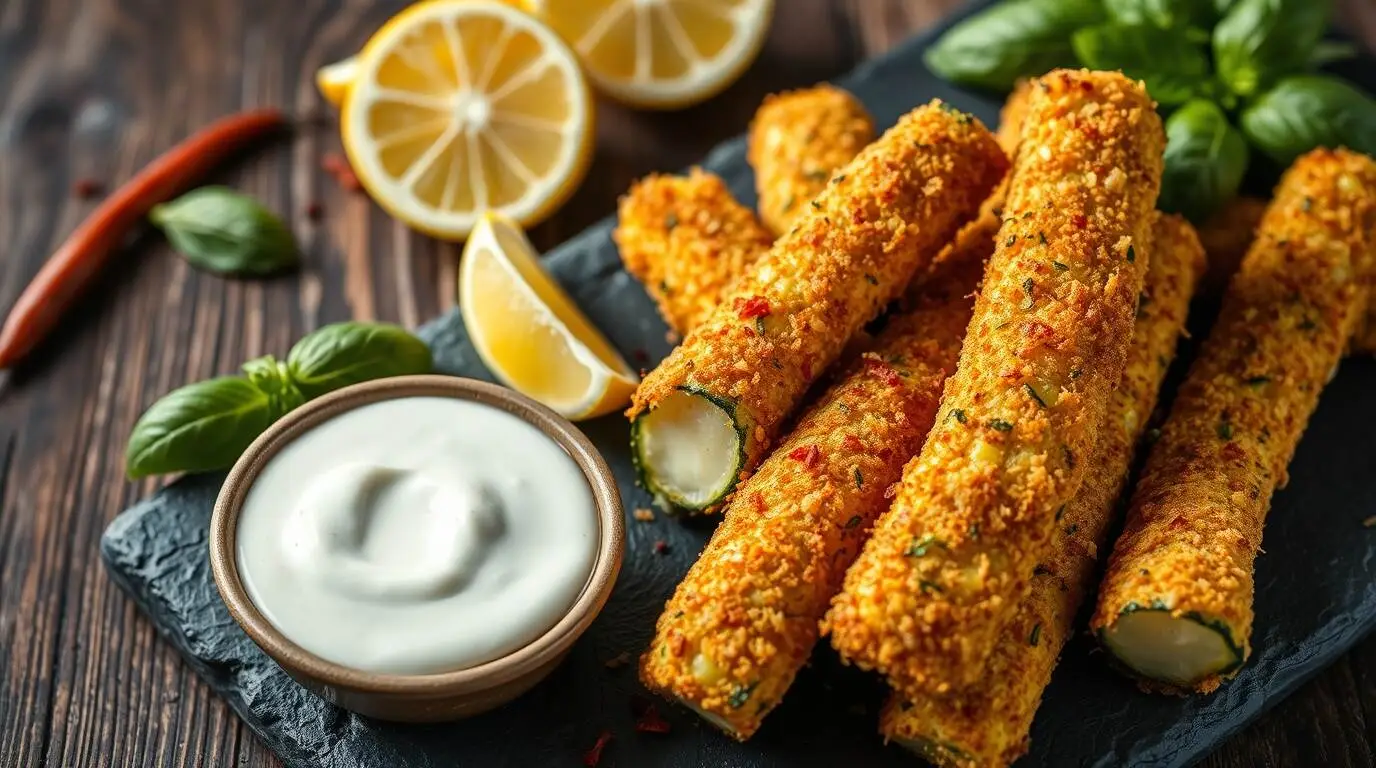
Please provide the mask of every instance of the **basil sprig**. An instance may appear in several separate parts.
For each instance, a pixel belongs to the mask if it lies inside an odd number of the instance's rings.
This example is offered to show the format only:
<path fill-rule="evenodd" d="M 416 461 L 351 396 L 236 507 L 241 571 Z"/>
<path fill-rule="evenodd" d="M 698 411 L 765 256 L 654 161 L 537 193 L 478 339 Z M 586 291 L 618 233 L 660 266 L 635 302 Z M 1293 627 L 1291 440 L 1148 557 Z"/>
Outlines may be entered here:
<path fill-rule="evenodd" d="M 155 206 L 149 214 L 150 220 L 163 231 L 173 247 L 195 266 L 222 274 L 265 275 L 296 266 L 299 261 L 298 249 L 292 233 L 284 223 L 252 198 L 224 187 L 211 186 L 193 190 L 173 201 Z"/>
<path fill-rule="evenodd" d="M 1158 206 L 1163 210 L 1181 213 L 1192 219 L 1200 220 L 1205 218 L 1237 193 L 1248 166 L 1249 150 L 1243 134 L 1232 126 L 1220 107 L 1208 100 L 1193 100 L 1177 110 L 1166 122 L 1167 145 L 1165 153 L 1165 168 Z"/>
<path fill-rule="evenodd" d="M 1089 68 L 1103 70 L 1121 70 L 1130 77 L 1144 80 L 1152 97 L 1162 105 L 1179 105 L 1196 96 L 1208 95 L 1210 63 L 1204 48 L 1186 35 L 1148 23 L 1129 24 L 1108 24 L 1080 29 L 1073 36 L 1074 49 L 1081 62 Z"/>
<path fill-rule="evenodd" d="M 1243 97 L 1254 96 L 1287 74 L 1300 70 L 1307 65 L 1325 31 L 1331 12 L 1331 2 L 1327 0 L 1237 0 L 1213 30 L 1212 40 L 1215 64 L 1220 79 L 1236 94 Z"/>
<path fill-rule="evenodd" d="M 1010 89 L 1018 78 L 1075 63 L 1075 56 L 1070 43 L 1070 35 L 1077 28 L 1098 23 L 1106 17 L 1100 0 L 1006 0 L 954 26 L 924 55 L 925 62 L 932 71 L 949 80 L 999 90 Z"/>
<path fill-rule="evenodd" d="M 398 326 L 357 322 L 344 322 L 319 328 L 296 343 L 284 364 L 269 355 L 243 364 L 243 377 L 226 376 L 199 382 L 175 390 L 153 404 L 135 425 L 126 450 L 126 471 L 130 478 L 178 472 L 198 472 L 229 468 L 269 425 L 304 402 L 347 385 L 392 376 L 429 373 L 433 366 L 430 350 L 422 341 Z"/>
<path fill-rule="evenodd" d="M 1333 0 L 1005 0 L 951 28 L 929 51 L 926 62 L 934 72 L 960 84 L 1006 90 L 1019 78 L 1038 76 L 1057 66 L 1067 66 L 1065 44 L 1078 64 L 1094 69 L 1119 71 L 1144 82 L 1166 119 L 1168 143 L 1160 205 L 1202 223 L 1237 193 L 1254 150 L 1284 165 L 1313 148 L 1343 146 L 1376 156 L 1376 100 L 1340 79 L 1311 72 L 1321 66 L 1356 54 L 1351 44 L 1322 40 L 1331 16 Z"/>
<path fill-rule="evenodd" d="M 1301 154 L 1316 146 L 1344 146 L 1376 157 L 1376 100 L 1340 79 L 1321 75 L 1300 75 L 1284 79 L 1249 105 L 1241 115 L 1242 129 L 1253 145 L 1282 165 L 1287 165 Z"/>

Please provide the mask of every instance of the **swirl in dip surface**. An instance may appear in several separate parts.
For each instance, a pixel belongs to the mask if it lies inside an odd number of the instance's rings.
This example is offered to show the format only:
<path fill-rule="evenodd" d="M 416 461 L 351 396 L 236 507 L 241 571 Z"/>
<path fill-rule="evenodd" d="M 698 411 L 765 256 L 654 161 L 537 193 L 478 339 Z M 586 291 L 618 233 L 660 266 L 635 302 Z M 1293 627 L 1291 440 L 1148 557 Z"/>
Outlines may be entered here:
<path fill-rule="evenodd" d="M 541 636 L 568 612 L 590 576 L 598 543 L 599 523 L 590 486 L 576 462 L 538 428 L 497 408 L 464 399 L 423 396 L 383 400 L 342 412 L 294 438 L 269 459 L 246 494 L 236 526 L 236 560 L 241 579 L 253 603 L 276 628 L 302 648 L 334 663 L 364 671 L 398 674 L 430 674 L 464 669 L 505 656 Z"/>

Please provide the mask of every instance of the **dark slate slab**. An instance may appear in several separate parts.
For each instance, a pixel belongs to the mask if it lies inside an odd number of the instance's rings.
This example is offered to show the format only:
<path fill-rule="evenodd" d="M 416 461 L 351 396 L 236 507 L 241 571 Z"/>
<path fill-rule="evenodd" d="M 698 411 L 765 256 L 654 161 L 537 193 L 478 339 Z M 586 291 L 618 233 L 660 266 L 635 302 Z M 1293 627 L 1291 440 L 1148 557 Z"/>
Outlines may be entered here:
<path fill-rule="evenodd" d="M 910 766 L 915 759 L 877 739 L 874 720 L 883 692 L 873 680 L 840 664 L 824 647 L 755 739 L 736 745 L 680 709 L 666 712 L 674 731 L 665 737 L 634 732 L 634 701 L 643 695 L 631 665 L 610 670 L 604 662 L 646 646 L 659 609 L 710 533 L 710 528 L 662 518 L 651 524 L 629 522 L 625 565 L 607 608 L 559 670 L 533 692 L 496 712 L 453 724 L 411 727 L 369 720 L 331 706 L 296 685 L 249 641 L 230 618 L 211 580 L 205 543 L 208 518 L 222 475 L 182 478 L 115 519 L 104 536 L 101 552 L 111 574 L 193 667 L 289 766 L 572 766 L 605 728 L 617 735 L 603 757 L 610 766 Z M 1255 656 L 1239 677 L 1212 697 L 1180 699 L 1144 695 L 1106 669 L 1083 637 L 1067 648 L 1036 724 L 1029 764 L 1178 766 L 1194 762 L 1353 645 L 1376 625 L 1376 533 L 1361 524 L 1376 508 L 1376 398 L 1376 362 L 1353 359 L 1328 389 L 1291 470 L 1290 487 L 1276 497 L 1259 564 Z M 567 243 L 548 258 L 554 273 L 623 352 L 644 351 L 654 360 L 667 353 L 663 328 L 641 288 L 619 267 L 605 220 Z M 926 34 L 861 67 L 840 82 L 861 97 L 883 126 L 917 103 L 938 95 L 994 124 L 998 102 L 942 84 L 923 68 L 919 54 L 933 36 Z M 489 378 L 473 351 L 458 315 L 451 312 L 422 329 L 444 373 Z M 632 483 L 625 422 L 615 415 L 583 426 L 615 470 L 628 512 L 649 501 Z M 721 145 L 703 164 L 725 177 L 742 200 L 754 200 L 741 139 Z M 1376 88 L 1376 67 L 1350 66 L 1346 74 Z M 656 539 L 670 543 L 668 555 L 653 554 Z"/>

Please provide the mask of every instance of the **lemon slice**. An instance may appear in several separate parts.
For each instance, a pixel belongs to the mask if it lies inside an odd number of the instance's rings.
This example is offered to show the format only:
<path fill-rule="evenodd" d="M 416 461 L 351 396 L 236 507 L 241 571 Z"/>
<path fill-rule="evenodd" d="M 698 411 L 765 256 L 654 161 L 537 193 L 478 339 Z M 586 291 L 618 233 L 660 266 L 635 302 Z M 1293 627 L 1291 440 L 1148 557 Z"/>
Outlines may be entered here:
<path fill-rule="evenodd" d="M 527 0 L 526 6 L 568 41 L 578 54 L 595 84 L 608 95 L 633 106 L 664 109 L 688 106 L 712 96 L 734 81 L 757 56 L 765 40 L 773 8 L 773 0 Z"/>
<path fill-rule="evenodd" d="M 544 269 L 528 239 L 514 223 L 496 215 L 483 216 L 464 247 L 459 278 L 459 302 L 465 325 L 483 362 L 501 381 L 571 419 L 586 419 L 606 414 L 626 406 L 639 379 L 568 295 Z"/>
<path fill-rule="evenodd" d="M 485 211 L 497 211 L 527 226 L 541 220 L 568 196 L 586 172 L 592 141 L 592 105 L 584 77 L 572 52 L 550 29 L 522 11 L 496 0 L 433 0 L 411 6 L 391 19 L 370 39 L 354 63 L 321 75 L 322 89 L 345 82 L 341 120 L 342 139 L 353 169 L 371 196 L 390 213 L 419 230 L 446 239 L 464 239 Z"/>
<path fill-rule="evenodd" d="M 323 97 L 332 105 L 336 107 L 341 107 L 346 95 L 357 75 L 358 65 L 358 57 L 350 57 L 333 64 L 327 65 L 319 69 L 316 74 L 316 84 Z"/>

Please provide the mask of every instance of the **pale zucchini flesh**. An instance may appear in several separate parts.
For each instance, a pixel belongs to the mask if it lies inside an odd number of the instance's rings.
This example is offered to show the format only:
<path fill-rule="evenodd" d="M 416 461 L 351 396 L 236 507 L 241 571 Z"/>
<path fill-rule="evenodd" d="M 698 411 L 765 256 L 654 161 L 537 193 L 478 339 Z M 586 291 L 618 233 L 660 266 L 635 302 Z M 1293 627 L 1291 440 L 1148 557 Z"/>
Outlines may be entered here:
<path fill-rule="evenodd" d="M 661 501 L 675 508 L 690 511 L 700 511 L 719 503 L 735 488 L 744 460 L 744 436 L 731 403 L 688 388 L 680 388 L 662 400 L 656 407 L 637 418 L 633 426 L 633 452 L 643 485 Z"/>
<path fill-rule="evenodd" d="M 1119 662 L 1143 678 L 1183 688 L 1191 688 L 1211 677 L 1225 675 L 1238 667 L 1242 661 L 1242 653 L 1233 642 L 1226 626 L 1204 620 L 1196 614 L 1175 615 L 1167 609 L 1139 609 L 1122 613 L 1111 627 L 1104 629 L 1101 634 L 1105 646 Z"/>

